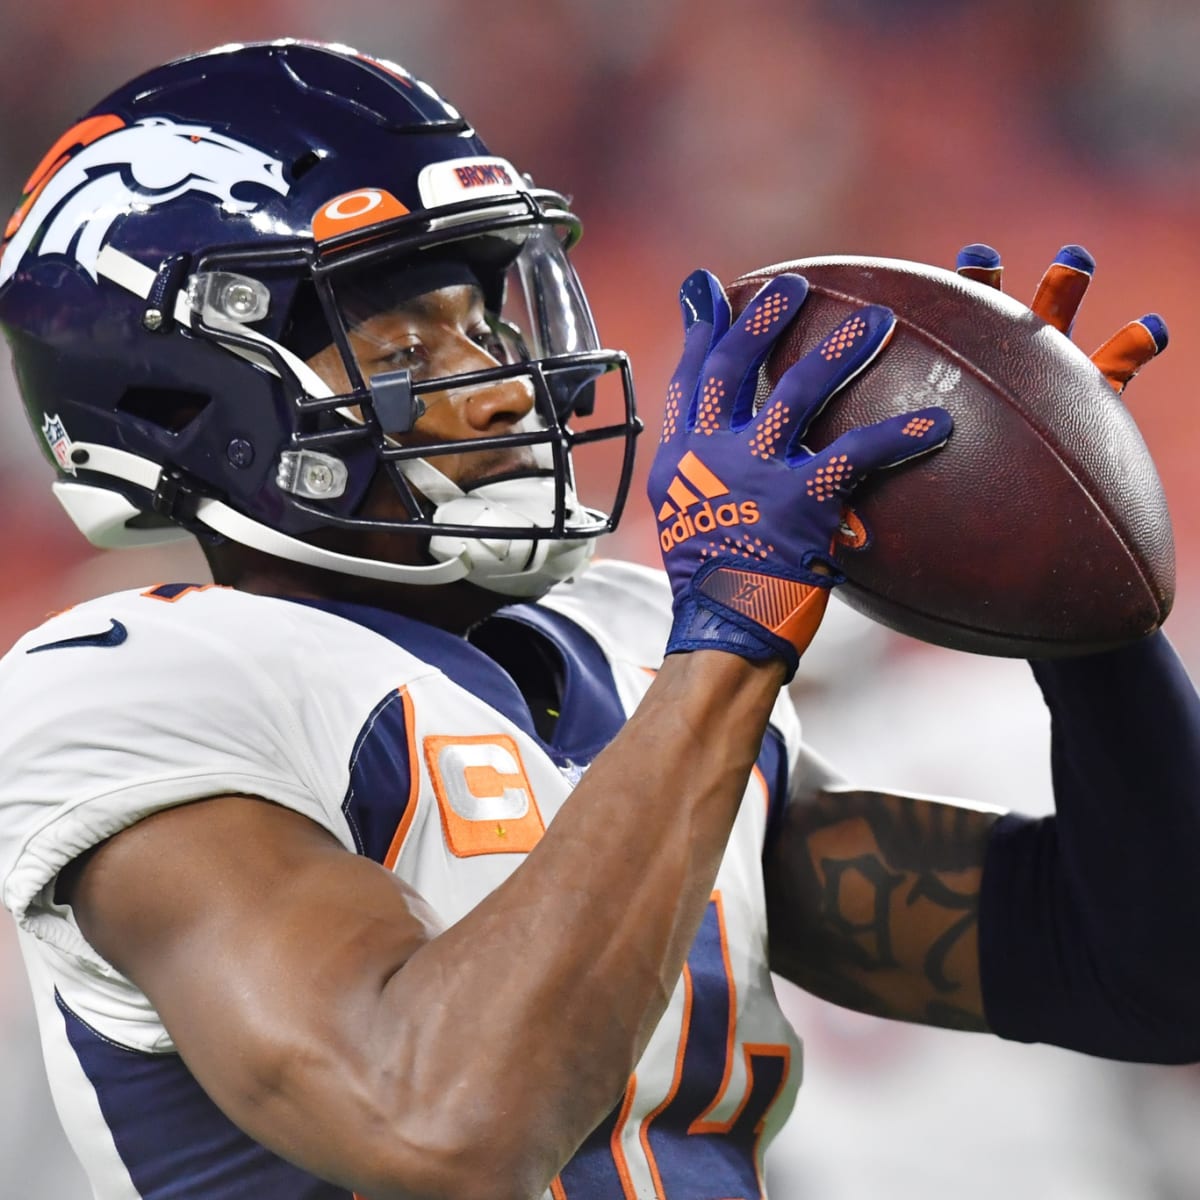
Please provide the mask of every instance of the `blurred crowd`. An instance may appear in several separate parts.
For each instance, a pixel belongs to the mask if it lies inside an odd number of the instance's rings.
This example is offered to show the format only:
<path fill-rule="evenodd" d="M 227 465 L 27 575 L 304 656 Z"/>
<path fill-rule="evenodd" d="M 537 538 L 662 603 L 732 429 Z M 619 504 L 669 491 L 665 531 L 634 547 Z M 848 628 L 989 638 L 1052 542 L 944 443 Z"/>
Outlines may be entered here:
<path fill-rule="evenodd" d="M 148 6 L 112 0 L 100 10 L 79 0 L 6 5 L 0 49 L 0 208 L 16 203 L 24 179 L 56 136 L 105 92 L 157 61 L 222 43 L 288 35 L 338 41 L 402 62 L 451 98 L 497 152 L 574 199 L 586 230 L 576 256 L 606 344 L 630 351 L 646 424 L 654 430 L 679 342 L 675 287 L 692 267 L 704 264 L 726 279 L 768 263 L 825 253 L 874 254 L 951 264 L 959 244 L 986 240 L 1004 251 L 1007 287 L 1024 300 L 1061 243 L 1083 242 L 1100 265 L 1075 336 L 1089 350 L 1129 318 L 1157 309 L 1172 328 L 1172 348 L 1131 387 L 1128 400 L 1159 467 L 1174 516 L 1181 583 L 1170 632 L 1195 672 L 1200 669 L 1200 491 L 1191 484 L 1200 438 L 1200 410 L 1191 397 L 1200 323 L 1189 288 L 1200 273 L 1194 211 L 1200 186 L 1200 10 L 1186 0 L 709 0 L 364 0 L 336 7 L 300 0 Z M 1200 1072 L 1108 1065 L 1076 1055 L 849 1017 L 789 989 L 784 998 L 808 1042 L 807 1083 L 769 1175 L 778 1197 L 1009 1197 L 1170 1200 L 1200 1194 L 1200 1160 L 1191 1131 L 1200 1117 Z M 1040 811 L 1049 803 L 1044 714 L 1023 664 L 977 660 L 908 643 L 838 609 L 796 688 L 813 744 L 858 778 Z M 113 587 L 183 578 L 204 570 L 188 551 L 99 556 L 88 549 L 50 499 L 48 469 L 25 426 L 5 362 L 0 361 L 0 555 L 8 585 L 0 601 L 0 640 L 5 646 L 47 612 Z M 10 924 L 0 920 L 0 1191 L 35 1199 L 80 1200 L 87 1192 L 63 1145 L 41 1078 L 28 1002 Z M 654 533 L 638 499 L 607 553 L 654 561 Z"/>

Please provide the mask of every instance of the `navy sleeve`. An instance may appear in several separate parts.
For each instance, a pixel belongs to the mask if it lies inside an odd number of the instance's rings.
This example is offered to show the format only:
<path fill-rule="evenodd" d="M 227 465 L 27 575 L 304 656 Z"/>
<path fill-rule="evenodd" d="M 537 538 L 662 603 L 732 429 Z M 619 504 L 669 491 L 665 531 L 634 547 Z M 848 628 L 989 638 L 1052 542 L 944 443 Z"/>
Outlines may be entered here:
<path fill-rule="evenodd" d="M 1160 632 L 1132 646 L 1101 655 L 1032 664 L 1052 717 L 1052 762 L 1056 815 L 1039 821 L 1012 814 L 998 821 L 989 840 L 980 901 L 980 966 L 985 1014 L 992 1029 L 1003 1038 L 1046 1042 L 1110 1058 L 1167 1063 L 1200 1061 L 1200 704 L 1194 687 L 1166 638 Z"/>
<path fill-rule="evenodd" d="M 762 772 L 768 795 L 768 809 L 764 836 L 763 859 L 764 863 L 770 858 L 781 831 L 788 800 L 788 763 L 786 746 L 782 734 L 773 726 L 768 726 L 756 764 L 757 768 Z"/>

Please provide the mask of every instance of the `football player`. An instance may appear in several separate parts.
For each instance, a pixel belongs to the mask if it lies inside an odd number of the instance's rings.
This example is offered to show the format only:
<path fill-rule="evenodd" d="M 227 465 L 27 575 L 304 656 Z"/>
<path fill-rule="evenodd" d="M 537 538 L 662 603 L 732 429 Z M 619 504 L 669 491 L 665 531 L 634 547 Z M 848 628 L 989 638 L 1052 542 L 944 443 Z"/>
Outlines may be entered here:
<path fill-rule="evenodd" d="M 934 407 L 849 433 L 815 456 L 802 442 L 807 422 L 886 347 L 895 317 L 878 306 L 857 311 L 760 398 L 757 366 L 806 298 L 803 278 L 779 276 L 734 319 L 719 281 L 698 271 L 682 287 L 685 339 L 648 485 L 667 571 L 587 561 L 624 504 L 638 424 L 625 356 L 602 347 L 568 253 L 580 229 L 566 202 L 490 152 L 456 111 L 400 67 L 340 47 L 284 42 L 226 48 L 152 70 L 99 103 L 38 164 L 7 230 L 0 270 L 0 314 L 33 428 L 58 469 L 54 494 L 97 546 L 197 537 L 215 582 L 151 586 L 83 603 L 24 636 L 0 665 L 0 890 L 20 929 L 56 1104 L 99 1198 L 108 1198 L 699 1197 L 760 1196 L 763 1152 L 791 1109 L 801 1048 L 773 998 L 771 968 L 820 994 L 875 1013 L 1158 1062 L 1197 1057 L 1199 808 L 1200 719 L 1191 687 L 1161 635 L 1111 655 L 1036 668 L 1054 715 L 1059 818 L 1037 822 L 951 803 L 852 789 L 802 744 L 784 689 L 834 587 L 844 500 L 865 475 L 936 451 L 952 433 L 948 413 Z M 1066 329 L 1091 266 L 1072 249 L 1049 272 L 1038 310 Z M 1166 339 L 1150 317 L 1125 329 L 1101 362 L 1119 387 Z M 995 283 L 999 262 L 977 246 L 960 266 Z"/>

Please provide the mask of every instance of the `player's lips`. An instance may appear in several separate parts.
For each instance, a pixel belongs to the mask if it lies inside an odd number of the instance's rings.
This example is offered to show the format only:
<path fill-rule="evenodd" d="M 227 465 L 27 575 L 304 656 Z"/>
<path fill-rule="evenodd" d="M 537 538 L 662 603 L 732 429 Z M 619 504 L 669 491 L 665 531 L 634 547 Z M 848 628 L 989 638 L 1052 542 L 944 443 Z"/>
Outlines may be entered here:
<path fill-rule="evenodd" d="M 462 463 L 463 469 L 455 473 L 454 480 L 461 489 L 468 490 L 508 478 L 526 476 L 539 469 L 531 447 L 521 447 L 511 450 L 481 452 L 477 454 L 463 453 L 462 458 L 468 461 Z"/>

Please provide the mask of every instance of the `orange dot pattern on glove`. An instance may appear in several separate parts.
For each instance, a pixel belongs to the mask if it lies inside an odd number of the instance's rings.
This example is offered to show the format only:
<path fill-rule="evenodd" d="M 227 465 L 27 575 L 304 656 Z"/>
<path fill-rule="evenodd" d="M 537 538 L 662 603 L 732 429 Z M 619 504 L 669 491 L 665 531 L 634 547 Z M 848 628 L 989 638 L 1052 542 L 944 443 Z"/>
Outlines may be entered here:
<path fill-rule="evenodd" d="M 760 428 L 750 440 L 749 448 L 752 455 L 765 459 L 770 457 L 776 444 L 780 438 L 789 416 L 782 401 L 775 399 L 760 417 Z"/>
<path fill-rule="evenodd" d="M 765 333 L 781 320 L 790 307 L 788 298 L 777 293 L 767 296 L 748 316 L 746 327 L 751 335 L 757 337 Z"/>
<path fill-rule="evenodd" d="M 732 610 L 741 613 L 778 636 L 790 641 L 801 653 L 807 647 L 820 623 L 828 600 L 829 589 L 731 567 L 718 567 L 700 583 L 700 590 L 714 600 Z"/>
<path fill-rule="evenodd" d="M 663 427 L 659 443 L 664 443 L 675 435 L 677 431 L 681 408 L 682 388 L 678 382 L 673 381 L 668 388 Z"/>
<path fill-rule="evenodd" d="M 908 421 L 901 431 L 903 435 L 916 438 L 923 437 L 933 427 L 934 423 L 933 419 L 922 417 L 914 417 Z"/>
<path fill-rule="evenodd" d="M 720 545 L 710 541 L 700 554 L 700 561 L 720 556 L 725 557 L 743 557 L 753 561 L 766 562 L 775 550 L 774 544 L 765 542 L 760 538 L 748 536 L 742 537 L 732 537 L 726 536 Z"/>
<path fill-rule="evenodd" d="M 839 495 L 843 484 L 852 481 L 854 469 L 853 464 L 848 461 L 847 454 L 833 455 L 825 466 L 816 468 L 814 476 L 807 485 L 807 494 L 821 502 Z"/>
<path fill-rule="evenodd" d="M 828 337 L 817 350 L 826 361 L 833 361 L 841 358 L 848 349 L 867 332 L 867 326 L 860 316 L 854 315 Z"/>
<path fill-rule="evenodd" d="M 697 415 L 697 430 L 708 436 L 718 431 L 719 425 L 717 420 L 726 392 L 725 382 L 712 375 L 704 385 Z"/>

